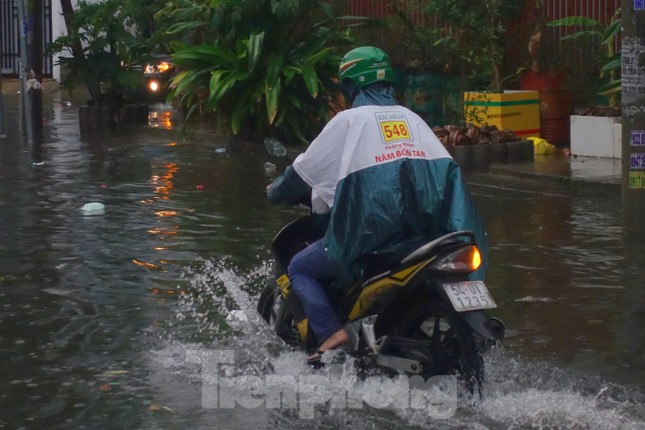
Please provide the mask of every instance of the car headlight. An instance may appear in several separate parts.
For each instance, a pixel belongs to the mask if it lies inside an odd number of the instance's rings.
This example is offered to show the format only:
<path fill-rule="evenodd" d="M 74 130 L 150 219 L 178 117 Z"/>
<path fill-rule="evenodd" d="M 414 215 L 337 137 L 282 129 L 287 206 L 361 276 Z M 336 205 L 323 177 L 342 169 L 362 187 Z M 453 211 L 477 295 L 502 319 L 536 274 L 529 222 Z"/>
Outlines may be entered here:
<path fill-rule="evenodd" d="M 167 71 L 172 67 L 171 63 L 165 61 L 161 61 L 157 66 L 157 70 L 159 73 L 163 73 Z"/>
<path fill-rule="evenodd" d="M 144 73 L 149 75 L 150 74 L 160 74 L 165 72 L 171 69 L 173 65 L 169 62 L 165 61 L 160 61 L 160 62 L 153 64 L 147 64 L 144 69 Z"/>
<path fill-rule="evenodd" d="M 148 89 L 152 92 L 156 92 L 160 89 L 160 85 L 158 81 L 154 80 L 150 80 L 148 83 Z"/>

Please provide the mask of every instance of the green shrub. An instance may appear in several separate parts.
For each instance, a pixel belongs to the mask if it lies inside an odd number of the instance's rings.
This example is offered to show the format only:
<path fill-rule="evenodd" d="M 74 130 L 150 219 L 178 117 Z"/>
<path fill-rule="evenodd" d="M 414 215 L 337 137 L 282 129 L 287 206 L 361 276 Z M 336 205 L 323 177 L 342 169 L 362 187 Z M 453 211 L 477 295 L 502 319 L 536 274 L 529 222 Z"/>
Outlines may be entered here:
<path fill-rule="evenodd" d="M 552 21 L 546 24 L 552 27 L 574 27 L 580 30 L 565 36 L 561 40 L 574 40 L 580 38 L 588 38 L 597 44 L 596 48 L 600 53 L 597 62 L 597 74 L 599 81 L 597 93 L 608 97 L 608 106 L 613 107 L 618 107 L 621 93 L 621 79 L 620 75 L 621 59 L 621 53 L 615 49 L 616 40 L 620 37 L 621 25 L 621 9 L 618 8 L 607 25 L 599 21 L 585 16 L 572 16 Z"/>
<path fill-rule="evenodd" d="M 348 27 L 341 25 L 345 18 L 337 18 L 327 3 L 309 0 L 249 0 L 237 1 L 225 0 L 181 2 L 162 12 L 176 18 L 176 25 L 170 30 L 182 39 L 173 44 L 173 61 L 180 71 L 173 79 L 170 100 L 179 100 L 187 109 L 189 118 L 197 113 L 218 112 L 228 116 L 233 134 L 242 133 L 248 138 L 272 136 L 287 140 L 306 142 L 318 132 L 326 121 L 328 112 L 334 96 L 339 90 L 336 81 L 340 56 L 351 44 Z M 360 24 L 361 19 L 353 19 L 354 26 Z"/>
<path fill-rule="evenodd" d="M 106 105 L 117 107 L 124 103 L 126 95 L 143 84 L 143 67 L 150 57 L 150 53 L 159 49 L 160 38 L 154 36 L 164 34 L 165 30 L 155 32 L 152 20 L 152 10 L 157 0 L 153 0 L 142 6 L 138 0 L 106 0 L 96 3 L 80 0 L 71 15 L 66 17 L 67 34 L 59 37 L 47 47 L 47 52 L 61 54 L 59 62 L 66 72 L 61 82 L 62 86 L 71 92 L 78 87 L 86 88 L 91 98 L 90 103 L 97 105 Z M 161 23 L 157 23 L 155 27 L 159 28 Z"/>

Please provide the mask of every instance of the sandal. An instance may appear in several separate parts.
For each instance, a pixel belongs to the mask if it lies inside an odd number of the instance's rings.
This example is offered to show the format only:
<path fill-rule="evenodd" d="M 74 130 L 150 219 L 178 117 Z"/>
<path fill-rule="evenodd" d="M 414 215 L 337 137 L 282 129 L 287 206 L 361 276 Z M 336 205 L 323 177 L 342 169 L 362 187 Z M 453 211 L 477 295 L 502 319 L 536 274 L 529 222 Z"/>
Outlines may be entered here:
<path fill-rule="evenodd" d="M 349 339 L 348 335 L 345 329 L 341 328 L 330 336 L 320 345 L 318 350 L 307 358 L 307 364 L 311 366 L 316 369 L 324 367 L 324 364 L 321 360 L 322 354 L 327 350 L 331 349 L 335 349 L 347 342 Z M 321 348 L 327 348 L 324 350 Z"/>

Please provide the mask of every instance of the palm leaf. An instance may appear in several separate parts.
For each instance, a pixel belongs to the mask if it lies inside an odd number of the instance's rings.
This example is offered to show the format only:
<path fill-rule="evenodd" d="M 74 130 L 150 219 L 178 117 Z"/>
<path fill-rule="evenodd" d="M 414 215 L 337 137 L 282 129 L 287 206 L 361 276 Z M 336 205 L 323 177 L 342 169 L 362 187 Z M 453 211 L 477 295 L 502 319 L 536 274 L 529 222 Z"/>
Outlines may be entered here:
<path fill-rule="evenodd" d="M 620 31 L 621 29 L 621 23 L 620 19 L 615 21 L 611 22 L 609 26 L 605 29 L 603 36 L 603 43 L 609 43 L 613 41 Z"/>
<path fill-rule="evenodd" d="M 579 26 L 591 28 L 596 27 L 600 25 L 599 21 L 583 16 L 573 16 L 569 17 L 566 17 L 548 22 L 547 25 L 552 27 L 561 26 Z"/>
<path fill-rule="evenodd" d="M 601 86 L 599 90 L 598 91 L 599 94 L 603 95 L 608 96 L 620 93 L 622 85 L 621 84 L 621 80 L 619 79 L 615 79 Z"/>
<path fill-rule="evenodd" d="M 309 93 L 313 98 L 316 98 L 318 94 L 318 78 L 315 70 L 311 66 L 304 64 L 300 64 L 300 70 L 306 86 Z"/>
<path fill-rule="evenodd" d="M 231 128 L 234 134 L 239 134 L 242 124 L 250 112 L 249 107 L 250 105 L 248 101 L 251 96 L 252 89 L 248 86 L 244 93 L 238 99 L 231 115 Z"/>
<path fill-rule="evenodd" d="M 567 35 L 562 37 L 562 40 L 573 40 L 577 39 L 581 37 L 585 37 L 602 36 L 600 32 L 589 30 L 583 30 L 581 31 Z"/>
<path fill-rule="evenodd" d="M 187 31 L 192 31 L 197 29 L 205 25 L 205 23 L 201 21 L 190 21 L 188 22 L 182 22 L 171 26 L 167 31 L 170 35 L 171 34 L 183 33 Z"/>
<path fill-rule="evenodd" d="M 265 32 L 251 34 L 249 39 L 247 61 L 248 59 L 248 70 L 253 71 L 261 58 L 263 41 L 264 41 Z"/>
<path fill-rule="evenodd" d="M 283 70 L 284 61 L 282 56 L 274 53 L 270 53 L 268 58 L 266 71 L 267 81 L 269 82 L 273 82 L 277 80 Z"/>
<path fill-rule="evenodd" d="M 621 60 L 622 59 L 618 58 L 612 60 L 606 64 L 602 67 L 601 71 L 605 72 L 621 68 Z"/>
<path fill-rule="evenodd" d="M 280 94 L 281 88 L 281 80 L 278 78 L 277 80 L 271 83 L 266 82 L 265 91 L 265 95 L 267 115 L 268 122 L 270 125 L 274 122 L 276 115 L 278 111 L 278 102 Z"/>
<path fill-rule="evenodd" d="M 239 82 L 247 80 L 251 75 L 247 71 L 241 70 L 236 70 L 231 72 L 226 76 L 222 78 L 211 94 L 211 98 L 216 101 L 223 97 Z"/>

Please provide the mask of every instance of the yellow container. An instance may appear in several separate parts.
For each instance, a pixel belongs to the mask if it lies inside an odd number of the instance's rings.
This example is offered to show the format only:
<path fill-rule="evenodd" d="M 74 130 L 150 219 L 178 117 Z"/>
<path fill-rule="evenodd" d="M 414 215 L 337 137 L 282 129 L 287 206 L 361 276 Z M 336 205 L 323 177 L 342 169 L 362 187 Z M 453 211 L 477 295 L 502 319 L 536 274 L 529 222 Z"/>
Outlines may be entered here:
<path fill-rule="evenodd" d="M 538 91 L 506 91 L 502 93 L 472 92 L 464 92 L 464 113 L 466 122 L 475 124 L 479 126 L 486 125 L 495 125 L 499 130 L 509 129 L 520 137 L 525 138 L 529 136 L 540 137 L 540 100 Z"/>

